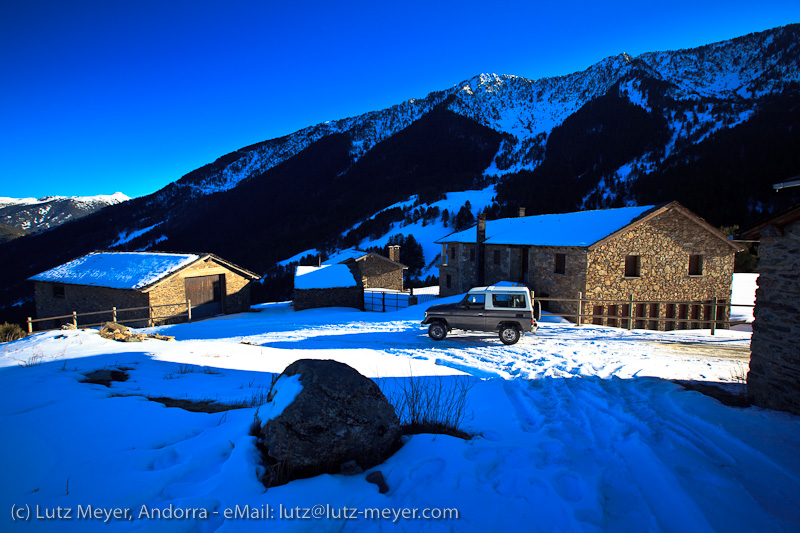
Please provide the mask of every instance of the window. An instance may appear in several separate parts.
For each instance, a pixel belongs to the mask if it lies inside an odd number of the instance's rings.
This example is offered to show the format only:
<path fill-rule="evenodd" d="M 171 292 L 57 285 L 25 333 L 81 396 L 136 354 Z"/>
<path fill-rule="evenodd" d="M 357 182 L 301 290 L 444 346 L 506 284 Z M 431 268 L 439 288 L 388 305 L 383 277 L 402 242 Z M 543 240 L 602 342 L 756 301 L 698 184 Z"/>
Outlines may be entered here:
<path fill-rule="evenodd" d="M 525 296 L 521 294 L 492 294 L 492 303 L 495 308 L 518 308 L 523 309 L 526 307 Z"/>
<path fill-rule="evenodd" d="M 564 253 L 555 253 L 554 269 L 554 273 L 561 274 L 565 274 L 565 270 L 566 256 Z"/>
<path fill-rule="evenodd" d="M 688 272 L 690 276 L 702 276 L 703 272 L 703 255 L 690 255 L 689 258 L 689 272 Z"/>
<path fill-rule="evenodd" d="M 494 250 L 493 257 L 493 261 L 495 265 L 499 265 L 501 261 L 501 254 L 500 250 Z"/>
<path fill-rule="evenodd" d="M 65 298 L 65 287 L 62 285 L 53 285 L 53 296 L 56 298 Z"/>
<path fill-rule="evenodd" d="M 485 294 L 469 294 L 466 298 L 466 303 L 468 308 L 484 309 L 485 305 Z"/>
<path fill-rule="evenodd" d="M 475 261 L 475 248 L 473 247 L 471 247 L 469 257 L 470 255 L 470 261 Z"/>
<path fill-rule="evenodd" d="M 627 255 L 625 259 L 625 277 L 640 277 L 640 255 Z"/>
<path fill-rule="evenodd" d="M 452 245 L 450 248 L 450 256 L 451 260 L 455 261 L 456 257 L 456 250 L 455 245 Z"/>
<path fill-rule="evenodd" d="M 450 274 L 447 274 L 446 277 L 446 286 L 447 288 L 451 288 L 452 283 Z"/>

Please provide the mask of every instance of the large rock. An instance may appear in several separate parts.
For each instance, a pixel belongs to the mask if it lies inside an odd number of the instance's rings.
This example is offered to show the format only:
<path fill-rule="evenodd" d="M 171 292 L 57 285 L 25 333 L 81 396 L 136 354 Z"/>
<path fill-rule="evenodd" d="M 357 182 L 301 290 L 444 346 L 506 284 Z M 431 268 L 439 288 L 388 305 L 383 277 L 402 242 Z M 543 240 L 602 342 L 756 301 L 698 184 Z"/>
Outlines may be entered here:
<path fill-rule="evenodd" d="M 288 376 L 298 375 L 302 389 L 281 414 L 265 423 L 260 430 L 260 446 L 264 454 L 266 470 L 264 482 L 267 486 L 279 485 L 294 479 L 309 477 L 325 473 L 341 473 L 343 463 L 352 472 L 352 461 L 363 470 L 384 462 L 399 446 L 401 430 L 394 410 L 375 383 L 345 364 L 330 360 L 298 360 L 287 367 L 281 375 Z"/>

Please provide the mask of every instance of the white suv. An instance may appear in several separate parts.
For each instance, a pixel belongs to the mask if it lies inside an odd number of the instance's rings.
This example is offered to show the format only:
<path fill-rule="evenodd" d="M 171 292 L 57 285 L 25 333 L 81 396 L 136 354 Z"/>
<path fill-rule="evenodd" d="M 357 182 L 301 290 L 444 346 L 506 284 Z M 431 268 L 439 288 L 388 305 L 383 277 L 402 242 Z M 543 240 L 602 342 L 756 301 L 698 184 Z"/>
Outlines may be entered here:
<path fill-rule="evenodd" d="M 426 312 L 422 325 L 428 325 L 428 334 L 435 341 L 443 340 L 452 329 L 499 332 L 499 338 L 505 344 L 515 344 L 524 332 L 535 332 L 538 328 L 534 308 L 532 292 L 525 286 L 492 285 L 487 287 L 477 287 L 470 290 L 460 303 L 431 306 Z"/>

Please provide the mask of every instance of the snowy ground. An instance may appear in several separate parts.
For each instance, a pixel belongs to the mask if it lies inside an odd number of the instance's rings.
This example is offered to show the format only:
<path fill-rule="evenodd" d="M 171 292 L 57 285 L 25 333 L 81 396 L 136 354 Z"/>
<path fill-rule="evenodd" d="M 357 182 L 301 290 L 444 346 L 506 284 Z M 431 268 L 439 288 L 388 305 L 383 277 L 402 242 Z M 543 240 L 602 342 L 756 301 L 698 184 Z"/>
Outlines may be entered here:
<path fill-rule="evenodd" d="M 747 371 L 749 332 L 724 331 L 713 337 L 706 331 L 659 333 L 573 325 L 549 317 L 538 333 L 509 348 L 489 334 L 455 334 L 436 344 L 419 325 L 425 305 L 385 314 L 336 309 L 293 312 L 287 304 L 262 304 L 249 313 L 157 329 L 178 339 L 174 342 L 119 343 L 101 338 L 93 330 L 47 332 L 0 346 L 0 422 L 4 430 L 0 445 L 2 531 L 83 531 L 95 529 L 129 531 L 349 530 L 368 529 L 499 531 L 509 529 L 537 531 L 795 531 L 800 528 L 800 417 L 756 408 L 732 408 L 672 383 L 671 378 L 736 384 Z M 257 409 L 248 408 L 213 414 L 189 412 L 147 400 L 146 396 L 233 401 L 260 397 L 273 375 L 298 358 L 329 358 L 345 362 L 378 382 L 389 394 L 411 375 L 451 382 L 470 379 L 467 428 L 480 436 L 468 442 L 448 436 L 419 435 L 409 438 L 401 450 L 379 467 L 391 490 L 384 496 L 361 476 L 322 475 L 265 491 L 256 478 L 257 458 L 248 430 Z M 129 380 L 106 386 L 79 382 L 88 371 L 114 367 L 128 368 Z M 430 520 L 396 517 L 404 508 L 436 515 L 444 509 L 458 509 L 459 519 Z M 123 518 L 86 519 L 86 508 L 120 512 Z M 367 518 L 370 509 L 387 510 L 387 519 Z M 349 520 L 335 519 L 344 507 L 357 511 Z M 156 518 L 156 510 L 171 510 L 173 518 Z M 199 518 L 174 518 L 188 508 Z M 310 518 L 321 509 L 324 518 Z"/>

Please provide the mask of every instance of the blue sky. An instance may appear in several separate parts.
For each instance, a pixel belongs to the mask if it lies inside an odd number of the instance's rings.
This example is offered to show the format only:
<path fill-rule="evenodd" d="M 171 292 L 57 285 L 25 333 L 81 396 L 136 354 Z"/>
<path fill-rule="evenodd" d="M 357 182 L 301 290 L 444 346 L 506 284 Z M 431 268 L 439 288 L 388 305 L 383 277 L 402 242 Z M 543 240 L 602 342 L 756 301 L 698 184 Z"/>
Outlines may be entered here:
<path fill-rule="evenodd" d="M 10 0 L 0 4 L 0 196 L 89 195 L 121 191 L 133 197 L 147 194 L 237 148 L 290 133 L 321 121 L 353 116 L 441 90 L 482 72 L 514 74 L 533 79 L 579 71 L 610 55 L 692 47 L 800 21 L 800 0 L 650 3 L 646 2 L 473 2 L 367 1 L 363 2 L 261 1 L 77 0 L 71 1 Z"/>

